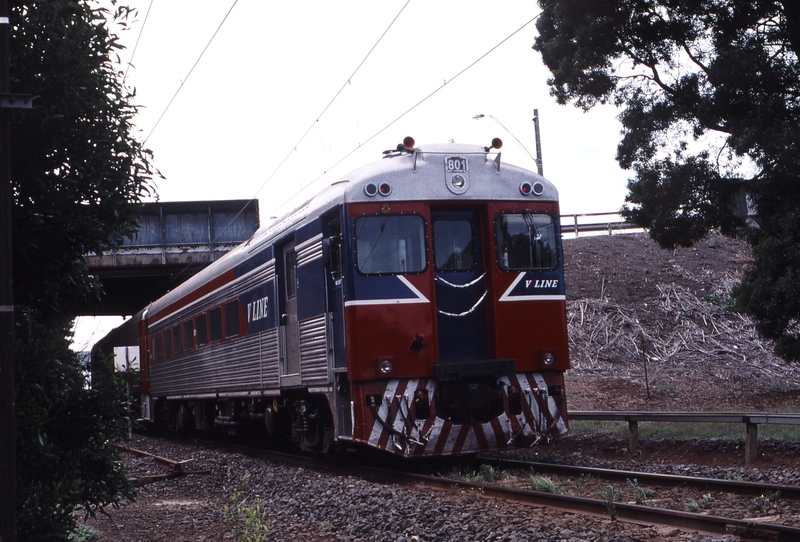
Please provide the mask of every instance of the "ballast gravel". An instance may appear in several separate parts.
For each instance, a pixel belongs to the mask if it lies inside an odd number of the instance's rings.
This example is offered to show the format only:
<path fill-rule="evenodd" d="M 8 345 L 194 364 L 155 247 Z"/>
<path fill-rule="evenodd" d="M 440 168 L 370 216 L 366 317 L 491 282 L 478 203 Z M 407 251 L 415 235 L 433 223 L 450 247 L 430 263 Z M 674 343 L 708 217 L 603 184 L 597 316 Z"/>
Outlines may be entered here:
<path fill-rule="evenodd" d="M 136 502 L 87 520 L 88 525 L 97 530 L 101 541 L 210 541 L 247 539 L 235 537 L 232 531 L 237 527 L 242 534 L 242 525 L 225 520 L 233 506 L 234 493 L 239 490 L 246 509 L 255 510 L 258 504 L 264 513 L 255 523 L 262 528 L 260 540 L 281 541 L 388 541 L 401 542 L 424 541 L 597 541 L 664 540 L 720 541 L 739 540 L 731 536 L 714 536 L 667 527 L 653 527 L 612 520 L 608 517 L 580 514 L 493 499 L 475 492 L 455 489 L 444 491 L 422 486 L 407 486 L 377 482 L 263 460 L 193 444 L 166 441 L 136 434 L 128 446 L 174 460 L 187 461 L 186 470 L 207 472 L 152 482 L 140 488 Z M 122 453 L 122 457 L 132 475 L 141 475 L 164 473 L 151 458 Z"/>

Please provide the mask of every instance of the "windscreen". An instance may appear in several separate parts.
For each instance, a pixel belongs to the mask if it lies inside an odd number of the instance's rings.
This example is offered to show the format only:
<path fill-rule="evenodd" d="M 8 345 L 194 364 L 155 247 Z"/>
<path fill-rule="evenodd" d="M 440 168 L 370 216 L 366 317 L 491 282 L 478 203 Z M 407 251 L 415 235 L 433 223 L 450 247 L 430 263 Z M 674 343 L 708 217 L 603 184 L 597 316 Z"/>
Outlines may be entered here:
<path fill-rule="evenodd" d="M 498 265 L 505 271 L 549 270 L 555 269 L 558 265 L 557 240 L 555 223 L 551 215 L 540 213 L 524 212 L 520 213 L 504 213 L 497 216 L 495 226 Z"/>
<path fill-rule="evenodd" d="M 390 274 L 417 273 L 423 271 L 426 265 L 424 223 L 421 217 L 414 215 L 387 215 L 383 216 L 364 216 L 356 220 L 355 227 L 357 266 L 360 272 L 366 274 Z"/>

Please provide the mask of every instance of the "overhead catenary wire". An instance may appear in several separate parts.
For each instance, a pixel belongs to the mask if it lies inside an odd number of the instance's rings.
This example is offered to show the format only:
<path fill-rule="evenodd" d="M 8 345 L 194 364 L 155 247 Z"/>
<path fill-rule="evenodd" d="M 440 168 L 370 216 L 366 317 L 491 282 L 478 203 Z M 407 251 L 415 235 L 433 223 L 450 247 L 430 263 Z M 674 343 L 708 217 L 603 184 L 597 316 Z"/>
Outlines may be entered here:
<path fill-rule="evenodd" d="M 149 4 L 135 43 L 124 74 L 122 83 L 124 85 L 137 50 L 140 41 L 150 13 L 154 0 L 151 0 Z"/>
<path fill-rule="evenodd" d="M 161 121 L 168 111 L 188 79 L 201 60 L 213 41 L 228 18 L 234 8 L 237 4 L 239 0 L 234 0 L 232 4 L 215 31 L 193 65 L 185 77 L 182 81 L 167 105 L 148 134 L 143 141 L 142 145 L 146 144 L 149 139 L 158 126 Z"/>
<path fill-rule="evenodd" d="M 256 200 L 256 196 L 277 173 L 311 131 L 340 95 L 375 50 L 380 43 L 409 4 L 411 0 L 407 0 L 381 35 L 355 69 L 342 85 L 329 102 L 317 116 L 306 131 L 292 147 L 292 149 L 259 188 L 248 202 Z M 212 244 L 216 242 L 220 237 L 241 215 L 247 207 L 247 203 L 240 210 L 215 236 Z M 222 26 L 238 0 L 236 0 L 228 12 L 209 42 L 192 68 L 193 70 L 217 33 Z M 165 110 L 164 110 L 148 136 L 150 137 L 160 121 L 175 98 L 188 77 L 188 75 L 183 81 Z M 179 277 L 182 273 L 177 274 Z"/>
<path fill-rule="evenodd" d="M 545 12 L 549 6 L 515 30 L 448 80 L 444 80 L 442 84 L 365 140 L 356 146 L 330 166 L 325 169 L 321 174 L 289 196 L 279 208 L 284 206 L 301 192 L 313 185 L 325 176 L 327 172 L 339 165 L 351 156 L 360 148 L 374 139 L 436 94 L 446 86 L 468 71 L 506 42 L 527 27 Z M 346 87 L 351 84 L 352 80 L 375 50 L 409 4 L 408 0 L 401 8 L 378 39 L 365 56 L 323 109 L 315 118 L 313 122 L 272 172 L 255 192 L 250 200 L 255 200 L 260 193 L 282 168 L 292 155 L 338 98 Z M 148 135 L 144 143 L 150 138 L 176 98 L 182 88 L 225 22 L 238 1 L 235 0 L 210 40 L 160 116 Z M 215 237 L 214 242 L 242 214 L 244 207 Z"/>
<path fill-rule="evenodd" d="M 554 2 L 507 36 L 465 67 L 451 78 L 443 83 L 387 124 L 351 150 L 336 162 L 327 168 L 319 175 L 307 184 L 301 187 L 287 198 L 283 205 L 285 205 L 303 191 L 309 188 L 321 179 L 331 170 L 339 165 L 351 156 L 363 146 L 371 141 L 435 95 L 449 84 L 478 64 L 484 59 L 505 43 L 527 27 L 542 15 L 548 9 L 556 3 Z M 288 155 L 259 189 L 256 194 L 264 187 L 280 168 L 288 158 Z"/>
<path fill-rule="evenodd" d="M 258 194 L 277 173 L 300 145 L 316 125 L 341 94 L 371 55 L 392 27 L 412 0 L 407 0 L 395 16 L 381 35 L 355 69 L 342 85 L 329 102 L 317 116 L 305 132 L 291 148 L 289 152 L 257 190 L 249 201 L 255 201 Z M 246 208 L 246 204 L 228 223 L 215 237 L 214 242 L 223 234 L 244 211 Z"/>
<path fill-rule="evenodd" d="M 291 148 L 289 152 L 256 191 L 252 198 L 255 199 L 259 192 L 264 188 L 283 166 L 316 125 L 342 92 L 351 82 L 353 78 L 371 55 L 409 4 L 411 0 L 407 0 L 400 10 L 353 72 L 345 81 L 330 101 L 325 107 L 320 114 L 318 114 L 307 130 Z M 294 197 L 295 194 L 289 198 Z"/>

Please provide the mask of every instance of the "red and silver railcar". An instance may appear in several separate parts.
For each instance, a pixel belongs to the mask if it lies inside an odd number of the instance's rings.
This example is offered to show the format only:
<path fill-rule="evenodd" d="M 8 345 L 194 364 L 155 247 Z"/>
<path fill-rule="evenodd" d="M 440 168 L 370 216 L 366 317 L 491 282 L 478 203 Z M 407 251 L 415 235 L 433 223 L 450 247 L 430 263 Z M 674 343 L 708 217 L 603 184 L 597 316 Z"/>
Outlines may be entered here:
<path fill-rule="evenodd" d="M 325 451 L 338 444 L 365 445 L 408 457 L 439 456 L 516 448 L 565 433 L 568 427 L 564 380 L 569 364 L 558 199 L 556 188 L 538 174 L 501 162 L 498 139 L 491 148 L 457 144 L 415 146 L 408 140 L 381 160 L 353 171 L 292 212 L 261 228 L 251 239 L 139 313 L 125 325 L 139 329 L 143 416 L 172 429 L 239 431 L 255 427 L 275 437 L 291 439 L 303 449 Z"/>

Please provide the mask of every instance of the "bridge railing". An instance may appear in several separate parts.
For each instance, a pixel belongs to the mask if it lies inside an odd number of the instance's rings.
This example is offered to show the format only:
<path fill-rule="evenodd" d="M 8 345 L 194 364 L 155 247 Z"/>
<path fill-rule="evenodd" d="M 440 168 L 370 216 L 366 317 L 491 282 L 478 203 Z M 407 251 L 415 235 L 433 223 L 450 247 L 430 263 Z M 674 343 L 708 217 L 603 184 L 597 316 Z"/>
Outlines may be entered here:
<path fill-rule="evenodd" d="M 605 213 L 597 213 L 565 214 L 560 216 L 562 233 L 562 237 L 572 233 L 577 239 L 581 233 L 586 234 L 597 235 L 603 233 L 610 235 L 617 233 L 636 233 L 646 231 L 640 228 L 624 221 L 618 212 L 609 212 Z"/>

